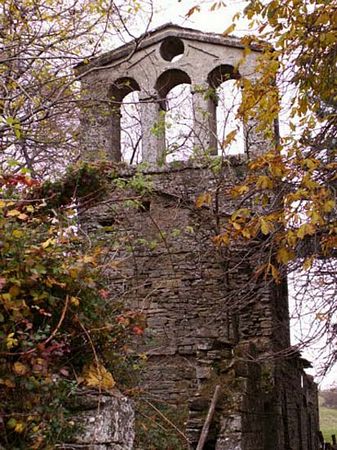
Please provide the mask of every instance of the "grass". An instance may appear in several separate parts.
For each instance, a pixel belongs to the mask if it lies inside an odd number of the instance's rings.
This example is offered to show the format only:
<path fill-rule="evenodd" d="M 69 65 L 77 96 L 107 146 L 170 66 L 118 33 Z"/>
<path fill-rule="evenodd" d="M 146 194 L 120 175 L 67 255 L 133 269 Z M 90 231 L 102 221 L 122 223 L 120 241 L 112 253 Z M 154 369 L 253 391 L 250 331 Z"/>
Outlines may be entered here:
<path fill-rule="evenodd" d="M 319 410 L 320 420 L 320 429 L 322 432 L 324 436 L 325 441 L 331 443 L 331 435 L 334 434 L 337 436 L 337 409 L 320 406 Z"/>

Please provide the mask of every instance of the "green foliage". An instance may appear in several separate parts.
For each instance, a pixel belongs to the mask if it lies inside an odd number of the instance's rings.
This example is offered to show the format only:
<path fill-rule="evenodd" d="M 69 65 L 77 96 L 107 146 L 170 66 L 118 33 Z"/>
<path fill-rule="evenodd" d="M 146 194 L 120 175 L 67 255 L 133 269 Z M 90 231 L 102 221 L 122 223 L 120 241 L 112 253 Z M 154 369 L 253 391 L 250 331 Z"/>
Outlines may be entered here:
<path fill-rule="evenodd" d="M 99 201 L 104 195 L 106 191 L 108 179 L 114 177 L 114 166 L 104 161 L 96 164 L 90 164 L 86 163 L 76 166 L 69 166 L 62 178 L 55 181 L 46 181 L 34 190 L 31 196 L 34 199 L 45 199 L 46 205 L 49 209 L 54 208 L 59 208 L 68 205 L 76 200 L 83 206 L 88 206 L 95 202 Z"/>
<path fill-rule="evenodd" d="M 183 435 L 184 424 L 187 418 L 187 409 L 181 406 L 177 407 L 172 405 L 155 402 L 150 403 L 141 399 L 136 404 L 136 437 L 135 448 L 150 450 L 184 450 L 188 448 L 187 442 Z"/>
<path fill-rule="evenodd" d="M 69 169 L 63 180 L 39 185 L 26 175 L 1 175 L 0 224 L 0 414 L 0 444 L 6 448 L 35 449 L 48 449 L 70 436 L 73 430 L 69 419 L 68 399 L 79 384 L 87 384 L 93 387 L 107 388 L 116 383 L 105 367 L 111 369 L 122 360 L 127 364 L 127 358 L 123 353 L 122 347 L 129 332 L 140 334 L 142 329 L 137 323 L 137 314 L 121 312 L 121 305 L 109 303 L 109 293 L 103 283 L 101 261 L 104 253 L 101 248 L 85 241 L 76 224 L 76 211 L 65 206 L 79 194 L 80 199 L 97 198 L 105 188 L 101 168 L 85 166 L 76 169 Z M 39 197 L 42 192 L 51 195 Z M 111 168 L 105 172 L 110 175 Z"/>

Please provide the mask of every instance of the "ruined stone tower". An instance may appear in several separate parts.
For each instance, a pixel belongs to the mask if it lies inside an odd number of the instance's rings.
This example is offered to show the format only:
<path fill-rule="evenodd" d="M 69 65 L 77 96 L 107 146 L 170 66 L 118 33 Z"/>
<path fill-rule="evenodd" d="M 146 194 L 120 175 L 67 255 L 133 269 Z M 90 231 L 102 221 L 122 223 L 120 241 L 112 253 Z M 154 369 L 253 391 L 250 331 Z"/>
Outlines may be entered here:
<path fill-rule="evenodd" d="M 146 315 L 147 327 L 138 349 L 147 355 L 148 360 L 142 378 L 142 388 L 152 396 L 166 401 L 189 405 L 187 429 L 191 447 L 195 448 L 214 387 L 219 384 L 221 392 L 216 414 L 205 448 L 220 450 L 317 450 L 318 421 L 316 388 L 311 378 L 304 373 L 306 362 L 290 349 L 289 318 L 286 279 L 279 283 L 259 281 L 252 276 L 258 264 L 261 249 L 258 243 L 250 248 L 238 245 L 224 249 L 214 245 L 214 240 L 237 207 L 230 194 L 232 187 L 243 177 L 247 158 L 262 153 L 266 144 L 256 131 L 254 121 L 245 124 L 242 156 L 219 156 L 216 96 L 211 94 L 224 82 L 242 77 L 254 79 L 256 63 L 260 50 L 253 47 L 244 59 L 244 49 L 239 39 L 187 29 L 172 25 L 167 25 L 77 68 L 82 83 L 83 99 L 81 139 L 84 159 L 93 161 L 105 158 L 116 163 L 116 174 L 109 193 L 102 204 L 93 206 L 82 214 L 88 231 L 104 244 L 114 262 L 108 275 L 111 288 L 111 301 L 122 301 L 132 309 L 141 311 Z M 189 160 L 181 161 L 178 151 L 170 165 L 166 163 L 165 119 L 168 94 L 175 86 L 188 83 L 191 87 L 193 125 L 189 137 L 192 141 L 192 152 Z M 121 138 L 121 105 L 125 97 L 133 91 L 138 91 L 141 126 L 141 168 L 119 164 L 123 158 Z"/>

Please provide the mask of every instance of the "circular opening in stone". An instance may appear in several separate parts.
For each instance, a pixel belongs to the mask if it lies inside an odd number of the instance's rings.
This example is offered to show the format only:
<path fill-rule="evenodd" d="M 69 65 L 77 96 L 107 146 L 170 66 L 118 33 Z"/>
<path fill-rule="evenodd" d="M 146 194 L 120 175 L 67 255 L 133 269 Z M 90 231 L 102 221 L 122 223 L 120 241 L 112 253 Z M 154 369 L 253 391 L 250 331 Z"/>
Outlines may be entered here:
<path fill-rule="evenodd" d="M 160 47 L 160 54 L 164 60 L 173 62 L 177 61 L 183 56 L 184 52 L 184 45 L 182 40 L 176 37 L 167 37 L 169 38 L 165 38 Z"/>

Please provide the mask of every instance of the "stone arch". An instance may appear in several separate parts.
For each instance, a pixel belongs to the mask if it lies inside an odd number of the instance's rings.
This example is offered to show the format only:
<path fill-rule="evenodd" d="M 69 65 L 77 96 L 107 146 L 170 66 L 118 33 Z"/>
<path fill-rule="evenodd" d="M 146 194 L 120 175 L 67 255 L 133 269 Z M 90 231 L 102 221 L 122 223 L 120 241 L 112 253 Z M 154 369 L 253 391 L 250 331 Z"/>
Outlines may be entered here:
<path fill-rule="evenodd" d="M 166 108 L 165 102 L 168 92 L 175 87 L 182 84 L 191 84 L 191 79 L 189 75 L 185 72 L 179 69 L 171 69 L 162 73 L 157 79 L 155 87 L 158 93 L 160 99 L 160 103 L 163 110 L 167 109 Z"/>
<path fill-rule="evenodd" d="M 140 87 L 135 79 L 128 77 L 122 77 L 113 82 L 109 89 L 109 102 L 111 110 L 111 156 L 113 161 L 119 162 L 122 158 L 122 147 L 121 143 L 122 131 L 122 115 L 125 110 L 123 103 L 123 100 L 132 93 L 140 91 Z M 134 101 L 138 103 L 139 99 L 135 97 Z"/>
<path fill-rule="evenodd" d="M 244 153 L 246 147 L 245 143 L 243 123 L 239 121 L 236 117 L 238 109 L 241 103 L 241 91 L 237 84 L 237 80 L 240 78 L 240 74 L 233 66 L 224 64 L 216 67 L 208 75 L 207 80 L 212 92 L 210 96 L 212 105 L 210 109 L 212 123 L 211 128 L 214 134 L 214 139 L 213 144 L 216 149 L 218 154 L 233 154 Z M 235 130 L 235 138 L 229 139 Z"/>
<path fill-rule="evenodd" d="M 193 146 L 192 138 L 193 132 L 193 107 L 191 85 L 191 77 L 185 72 L 178 69 L 172 69 L 166 71 L 160 75 L 156 83 L 155 87 L 158 94 L 165 134 L 165 149 L 163 157 L 166 161 L 171 161 L 175 159 L 186 159 L 191 153 Z"/>

